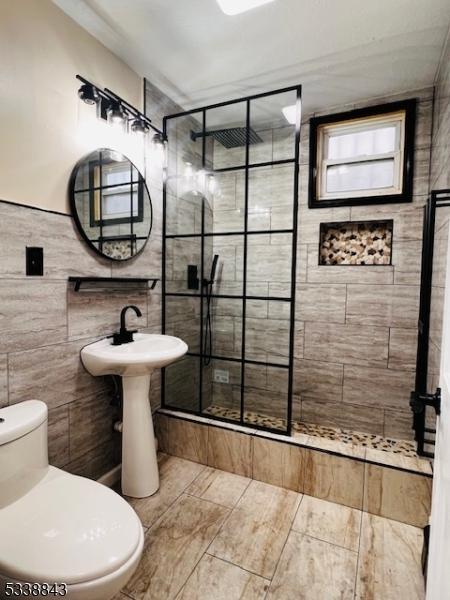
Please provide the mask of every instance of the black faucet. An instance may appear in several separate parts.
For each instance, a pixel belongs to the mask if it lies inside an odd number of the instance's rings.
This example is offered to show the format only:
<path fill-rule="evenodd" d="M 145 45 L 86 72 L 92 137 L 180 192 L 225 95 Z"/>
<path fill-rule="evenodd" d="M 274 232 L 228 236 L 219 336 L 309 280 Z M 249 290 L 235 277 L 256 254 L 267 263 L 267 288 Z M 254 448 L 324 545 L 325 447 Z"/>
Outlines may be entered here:
<path fill-rule="evenodd" d="M 119 345 L 132 342 L 134 341 L 133 334 L 138 332 L 134 330 L 131 331 L 127 330 L 125 320 L 126 316 L 126 312 L 130 309 L 134 310 L 138 317 L 142 317 L 142 313 L 138 307 L 134 305 L 128 305 L 123 308 L 121 312 L 120 319 L 120 331 L 113 334 L 113 345 Z"/>

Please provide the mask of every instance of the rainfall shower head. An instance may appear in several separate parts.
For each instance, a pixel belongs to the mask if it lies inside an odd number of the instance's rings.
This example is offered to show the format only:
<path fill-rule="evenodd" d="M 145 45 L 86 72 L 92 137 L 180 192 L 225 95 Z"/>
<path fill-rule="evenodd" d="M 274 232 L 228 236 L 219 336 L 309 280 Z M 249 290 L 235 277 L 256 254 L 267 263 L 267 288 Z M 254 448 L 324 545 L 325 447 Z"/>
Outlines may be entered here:
<path fill-rule="evenodd" d="M 228 149 L 240 147 L 246 145 L 247 127 L 232 127 L 229 128 L 214 130 L 204 132 L 197 132 L 191 131 L 190 135 L 192 140 L 195 141 L 199 138 L 206 137 L 212 137 Z M 250 127 L 249 130 L 249 144 L 257 144 L 263 141 L 257 133 Z"/>

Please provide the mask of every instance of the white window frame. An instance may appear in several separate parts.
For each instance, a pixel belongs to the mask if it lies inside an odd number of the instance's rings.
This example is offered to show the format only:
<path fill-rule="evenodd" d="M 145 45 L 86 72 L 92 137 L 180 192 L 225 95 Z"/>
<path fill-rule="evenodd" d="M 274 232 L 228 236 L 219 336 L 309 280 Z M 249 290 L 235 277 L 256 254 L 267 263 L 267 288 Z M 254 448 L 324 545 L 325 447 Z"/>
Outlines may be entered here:
<path fill-rule="evenodd" d="M 401 194 L 403 190 L 404 158 L 405 148 L 406 110 L 400 110 L 395 112 L 318 125 L 317 131 L 317 162 L 316 166 L 317 174 L 316 181 L 317 189 L 317 201 L 325 200 L 366 197 L 375 197 Z M 394 158 L 394 180 L 392 186 L 385 188 L 366 188 L 348 191 L 336 192 L 327 192 L 326 187 L 327 170 L 329 166 L 341 165 L 351 165 L 360 163 L 375 162 Z M 343 159 L 327 159 L 328 139 L 337 133 L 341 135 L 351 133 L 356 133 L 392 124 L 396 125 L 395 151 L 381 154 L 362 155 Z"/>

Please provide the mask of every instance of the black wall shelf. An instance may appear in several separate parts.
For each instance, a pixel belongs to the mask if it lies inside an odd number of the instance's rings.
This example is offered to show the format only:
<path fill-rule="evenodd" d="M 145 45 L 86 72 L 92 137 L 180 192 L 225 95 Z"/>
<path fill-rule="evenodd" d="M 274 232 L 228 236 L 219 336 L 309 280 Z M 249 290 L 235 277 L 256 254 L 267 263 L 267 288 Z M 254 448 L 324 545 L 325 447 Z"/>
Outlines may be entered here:
<path fill-rule="evenodd" d="M 69 276 L 68 279 L 69 283 L 74 283 L 74 291 L 78 293 L 84 284 L 93 284 L 94 288 L 98 283 L 98 289 L 102 290 L 106 289 L 111 290 L 110 284 L 119 284 L 116 286 L 122 290 L 136 289 L 141 290 L 149 289 L 153 290 L 159 280 L 158 278 L 138 278 L 116 277 L 85 277 Z M 120 284 L 135 284 L 131 286 L 126 285 L 120 288 Z M 92 287 L 88 288 L 92 291 Z"/>

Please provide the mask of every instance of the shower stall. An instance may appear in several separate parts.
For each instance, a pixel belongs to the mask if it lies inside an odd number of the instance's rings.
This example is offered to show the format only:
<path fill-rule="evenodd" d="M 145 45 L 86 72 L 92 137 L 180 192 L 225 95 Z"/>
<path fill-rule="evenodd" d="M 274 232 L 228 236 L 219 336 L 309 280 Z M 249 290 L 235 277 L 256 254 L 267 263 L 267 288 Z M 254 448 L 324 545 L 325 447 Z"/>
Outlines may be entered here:
<path fill-rule="evenodd" d="M 200 108 L 164 117 L 164 132 L 168 140 L 168 155 L 163 198 L 163 332 L 183 338 L 190 348 L 184 359 L 165 369 L 162 382 L 162 403 L 163 407 L 277 432 L 291 433 L 293 365 L 296 348 L 295 321 L 296 260 L 301 99 L 301 86 L 292 87 Z"/>

